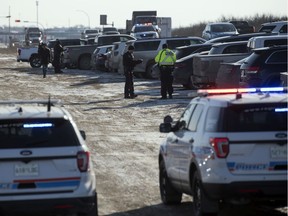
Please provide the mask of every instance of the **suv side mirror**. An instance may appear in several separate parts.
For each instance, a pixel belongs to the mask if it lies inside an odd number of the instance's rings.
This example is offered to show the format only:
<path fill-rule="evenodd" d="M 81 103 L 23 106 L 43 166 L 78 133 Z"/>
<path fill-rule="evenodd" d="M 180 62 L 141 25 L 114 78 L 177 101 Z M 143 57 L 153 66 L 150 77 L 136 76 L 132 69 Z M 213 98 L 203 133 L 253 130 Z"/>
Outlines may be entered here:
<path fill-rule="evenodd" d="M 83 139 L 86 140 L 86 134 L 84 130 L 80 130 L 80 133 Z"/>
<path fill-rule="evenodd" d="M 172 129 L 171 124 L 172 123 L 161 123 L 159 127 L 159 131 L 164 133 L 168 133 L 171 132 Z"/>

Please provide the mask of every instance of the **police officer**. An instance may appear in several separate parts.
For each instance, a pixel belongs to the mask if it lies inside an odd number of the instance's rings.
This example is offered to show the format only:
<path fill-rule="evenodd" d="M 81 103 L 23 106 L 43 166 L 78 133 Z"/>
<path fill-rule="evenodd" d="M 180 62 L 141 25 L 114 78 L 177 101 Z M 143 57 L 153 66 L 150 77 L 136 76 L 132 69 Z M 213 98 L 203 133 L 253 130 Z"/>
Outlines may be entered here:
<path fill-rule="evenodd" d="M 161 91 L 161 99 L 167 99 L 167 92 L 168 94 L 170 99 L 172 99 L 173 89 L 173 77 L 172 72 L 174 69 L 174 65 L 176 61 L 176 55 L 172 50 L 168 49 L 168 45 L 167 44 L 163 44 L 162 46 L 162 50 L 160 50 L 155 58 L 155 62 L 159 64 L 158 65 L 160 70 Z"/>
<path fill-rule="evenodd" d="M 136 65 L 142 63 L 143 60 L 140 59 L 135 61 L 133 53 L 134 49 L 134 46 L 130 45 L 128 48 L 128 51 L 125 52 L 123 56 L 123 62 L 125 79 L 124 96 L 124 98 L 128 98 L 132 99 L 138 96 L 134 94 L 133 71 L 133 70 Z"/>
<path fill-rule="evenodd" d="M 56 42 L 54 48 L 54 54 L 53 58 L 54 56 L 53 62 L 52 62 L 54 67 L 55 73 L 63 73 L 63 71 L 61 71 L 61 63 L 60 58 L 61 60 L 61 55 L 64 50 L 59 40 L 60 39 L 56 39 Z"/>

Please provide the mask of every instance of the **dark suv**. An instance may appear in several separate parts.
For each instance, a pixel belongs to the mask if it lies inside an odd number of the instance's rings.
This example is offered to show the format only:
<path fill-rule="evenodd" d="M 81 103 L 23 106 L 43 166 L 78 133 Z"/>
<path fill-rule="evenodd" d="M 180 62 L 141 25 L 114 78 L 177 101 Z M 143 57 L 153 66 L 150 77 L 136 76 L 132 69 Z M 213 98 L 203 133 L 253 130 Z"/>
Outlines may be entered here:
<path fill-rule="evenodd" d="M 251 87 L 274 86 L 281 86 L 280 73 L 287 71 L 287 45 L 282 46 L 277 46 L 254 49 L 252 54 L 244 61 L 240 68 L 241 72 L 240 85 L 242 87 Z"/>

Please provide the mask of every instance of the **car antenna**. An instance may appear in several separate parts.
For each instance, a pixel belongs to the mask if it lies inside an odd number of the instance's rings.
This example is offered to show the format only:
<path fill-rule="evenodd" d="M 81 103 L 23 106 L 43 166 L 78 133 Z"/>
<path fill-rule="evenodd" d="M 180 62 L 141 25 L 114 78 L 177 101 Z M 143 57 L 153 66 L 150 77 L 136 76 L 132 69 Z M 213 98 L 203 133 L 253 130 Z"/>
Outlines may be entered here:
<path fill-rule="evenodd" d="M 49 94 L 47 108 L 47 112 L 50 112 L 51 110 L 51 105 L 50 94 Z"/>

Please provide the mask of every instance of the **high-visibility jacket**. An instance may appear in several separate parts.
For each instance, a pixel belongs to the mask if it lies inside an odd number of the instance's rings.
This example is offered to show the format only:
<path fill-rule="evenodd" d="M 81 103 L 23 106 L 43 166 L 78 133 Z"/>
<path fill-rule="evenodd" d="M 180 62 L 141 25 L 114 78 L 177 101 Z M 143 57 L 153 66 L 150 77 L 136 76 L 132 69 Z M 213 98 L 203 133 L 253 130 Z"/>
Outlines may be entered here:
<path fill-rule="evenodd" d="M 155 58 L 155 62 L 158 63 L 159 66 L 163 66 L 174 65 L 176 61 L 176 54 L 171 50 L 167 48 L 165 49 L 163 49 L 159 51 Z"/>

